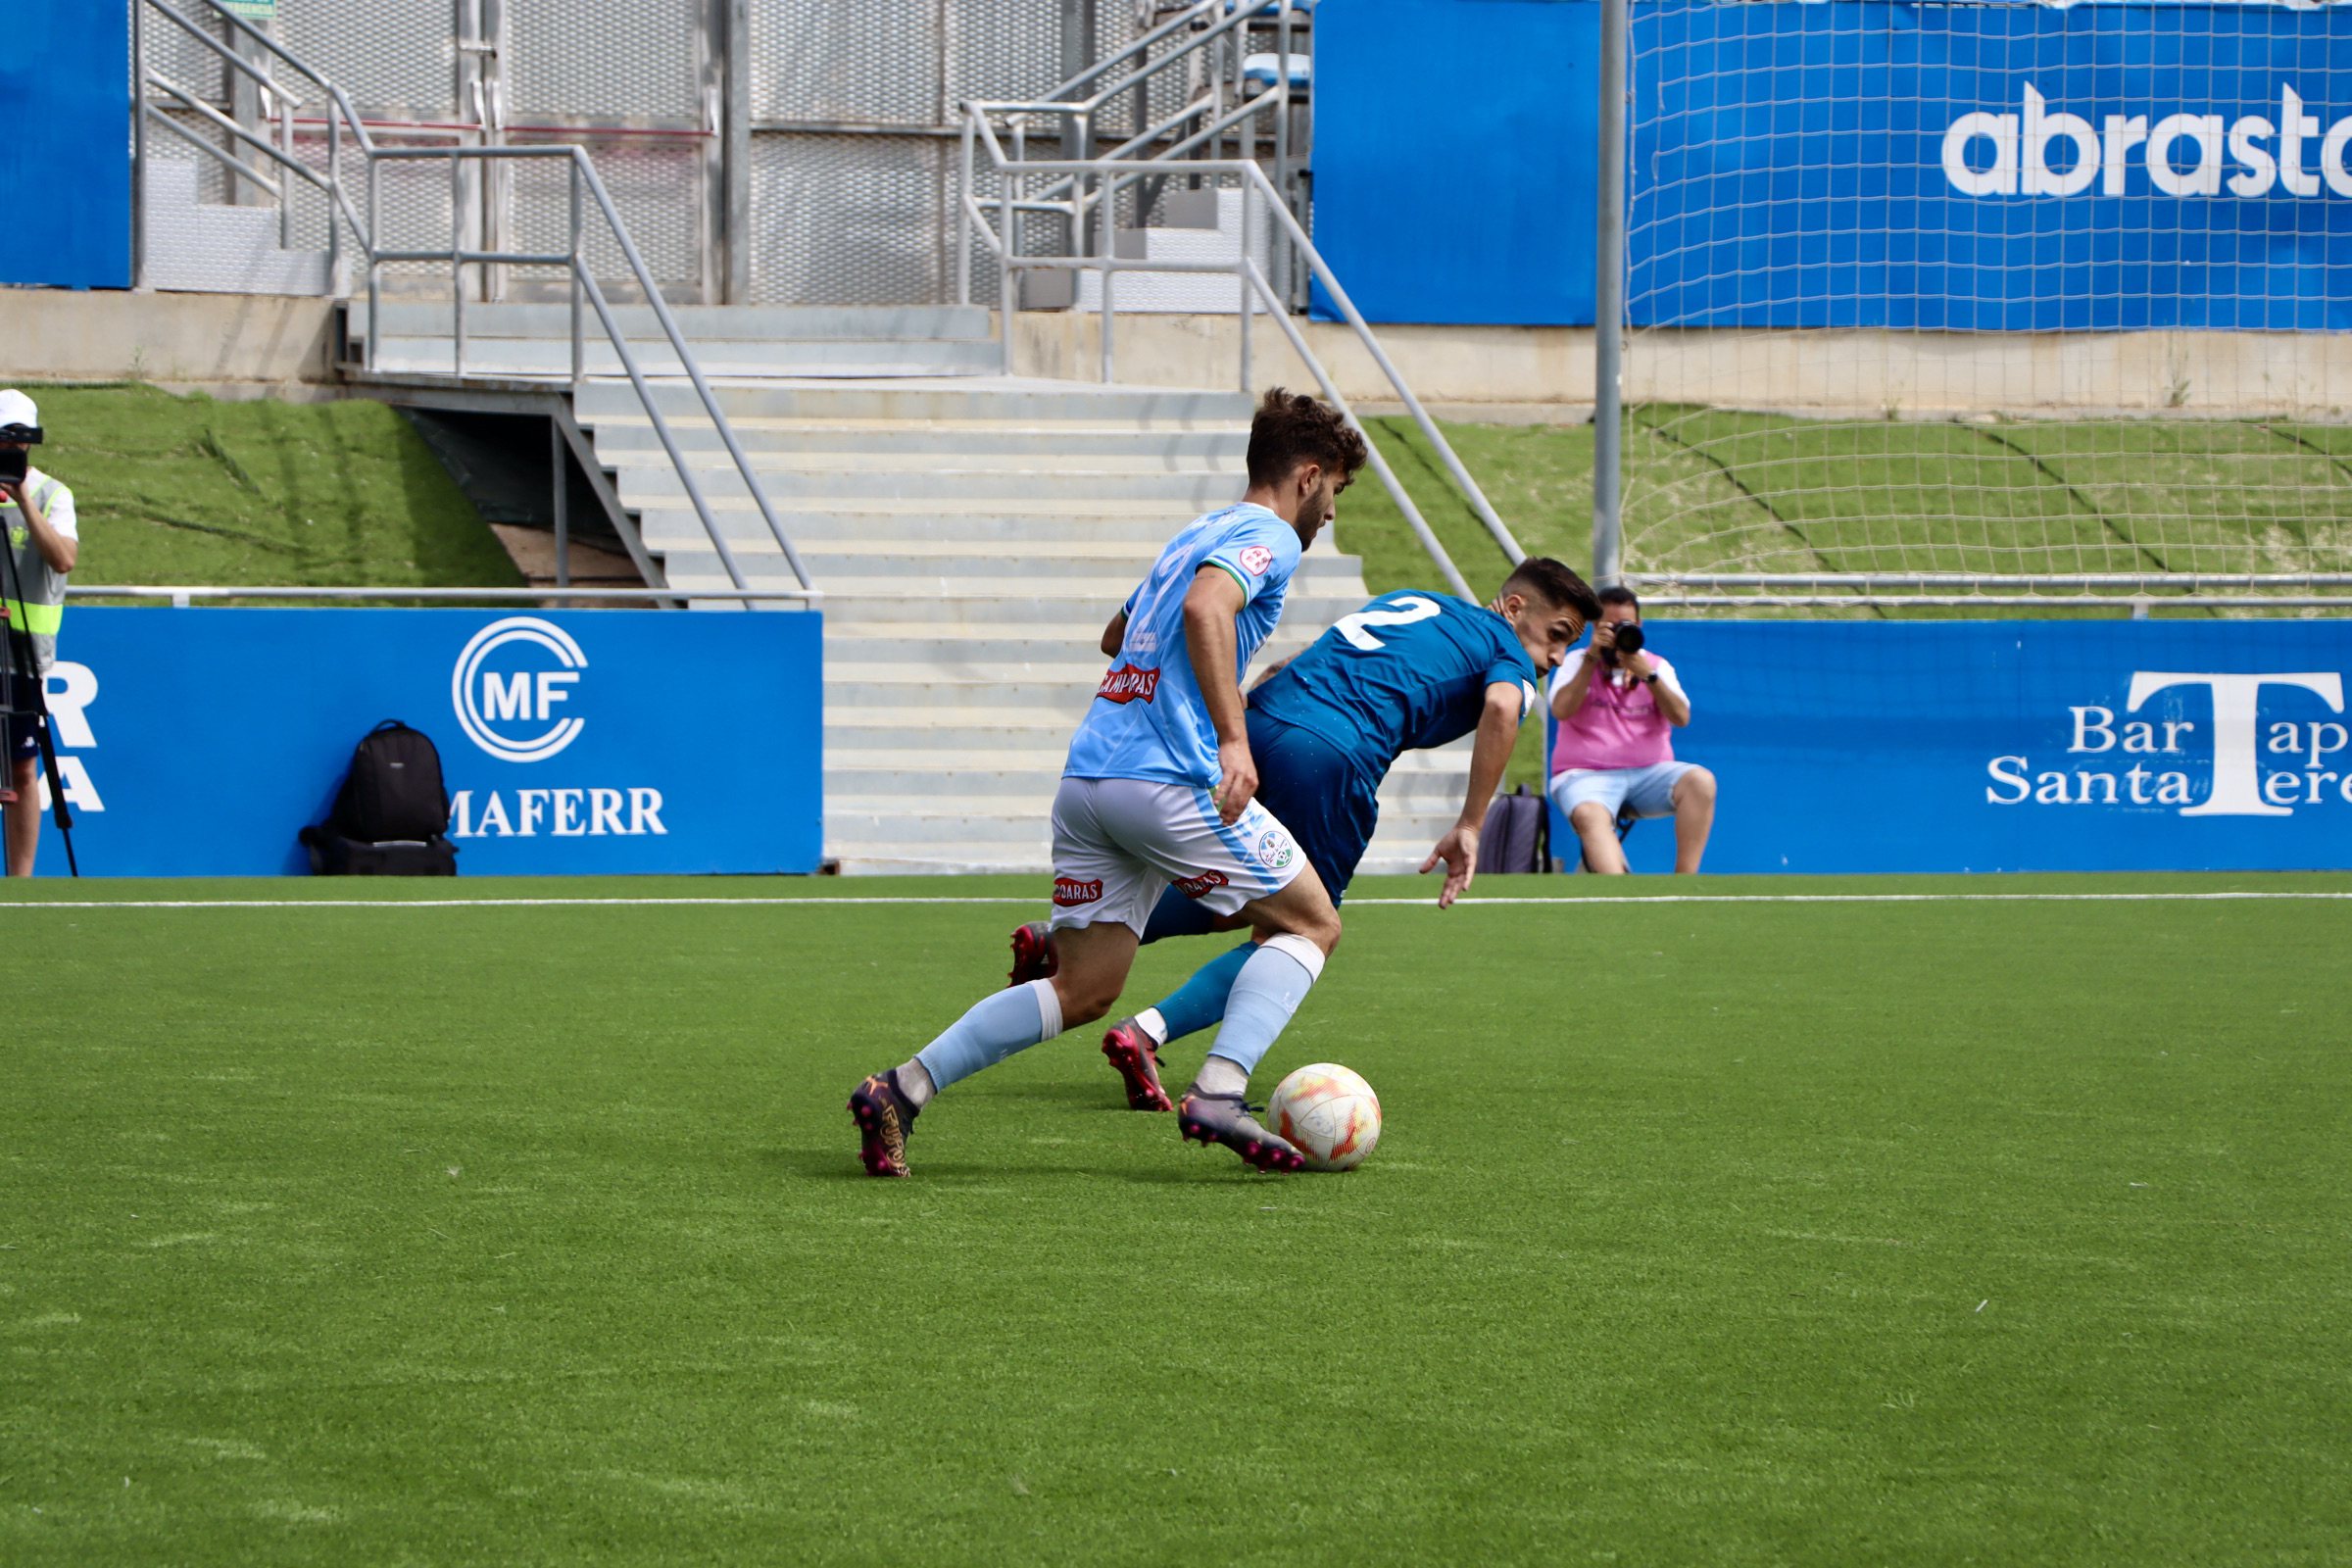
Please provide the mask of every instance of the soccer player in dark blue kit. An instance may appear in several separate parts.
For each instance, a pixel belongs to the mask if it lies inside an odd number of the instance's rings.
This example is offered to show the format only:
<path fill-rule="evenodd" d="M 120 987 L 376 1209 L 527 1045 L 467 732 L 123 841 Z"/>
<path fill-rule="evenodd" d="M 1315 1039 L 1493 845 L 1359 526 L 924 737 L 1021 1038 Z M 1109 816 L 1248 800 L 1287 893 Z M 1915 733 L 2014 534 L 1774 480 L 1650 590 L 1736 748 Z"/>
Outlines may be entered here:
<path fill-rule="evenodd" d="M 1555 560 L 1528 558 L 1488 606 L 1419 589 L 1385 594 L 1339 621 L 1306 649 L 1263 677 L 1250 694 L 1246 727 L 1260 775 L 1258 798 L 1287 826 L 1338 904 L 1378 823 L 1378 787 L 1401 752 L 1442 746 L 1476 731 L 1462 814 L 1420 868 L 1448 867 L 1439 904 L 1447 906 L 1472 882 L 1483 819 L 1542 682 L 1599 614 L 1598 599 L 1581 577 Z M 1159 1004 L 1118 1021 L 1104 1035 L 1103 1054 L 1121 1073 L 1131 1108 L 1172 1109 L 1158 1073 L 1158 1054 L 1169 1042 L 1221 1021 L 1234 978 L 1252 954 L 1254 942 L 1246 942 L 1201 969 Z M 1198 902 L 1202 890 L 1171 885 L 1152 911 L 1142 942 L 1235 929 L 1240 919 L 1215 916 Z M 1040 922 L 1014 932 L 1012 984 L 1049 976 L 1057 966 L 1049 934 Z M 1105 644 L 1122 629 L 1124 611 L 1105 633 Z"/>

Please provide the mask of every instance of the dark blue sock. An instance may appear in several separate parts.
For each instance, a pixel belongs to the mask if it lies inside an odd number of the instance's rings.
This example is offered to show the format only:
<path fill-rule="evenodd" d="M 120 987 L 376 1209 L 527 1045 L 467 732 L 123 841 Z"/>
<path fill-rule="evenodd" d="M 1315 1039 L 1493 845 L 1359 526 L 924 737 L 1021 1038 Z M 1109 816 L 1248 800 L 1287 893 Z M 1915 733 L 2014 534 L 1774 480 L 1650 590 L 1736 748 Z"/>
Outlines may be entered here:
<path fill-rule="evenodd" d="M 1248 941 L 1198 970 L 1176 991 L 1156 1005 L 1167 1030 L 1166 1044 L 1218 1023 L 1225 1015 L 1227 999 L 1234 982 L 1256 950 L 1256 943 Z"/>
<path fill-rule="evenodd" d="M 1149 944 L 1172 937 L 1204 935 L 1211 933 L 1213 916 L 1199 901 L 1187 899 L 1174 888 L 1165 890 L 1150 915 L 1140 943 Z"/>

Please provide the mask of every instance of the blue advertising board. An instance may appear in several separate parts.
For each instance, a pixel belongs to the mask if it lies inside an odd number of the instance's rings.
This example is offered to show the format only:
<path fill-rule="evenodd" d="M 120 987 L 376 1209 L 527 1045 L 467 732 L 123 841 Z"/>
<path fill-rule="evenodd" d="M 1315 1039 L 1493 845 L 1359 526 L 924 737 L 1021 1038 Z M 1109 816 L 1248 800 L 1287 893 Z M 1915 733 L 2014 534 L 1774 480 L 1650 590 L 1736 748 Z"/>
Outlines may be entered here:
<path fill-rule="evenodd" d="M 1593 318 L 1596 84 L 1599 7 L 1582 0 L 1336 0 L 1315 12 L 1315 241 L 1358 309 L 1375 321 L 1589 325 Z"/>
<path fill-rule="evenodd" d="M 2352 622 L 1649 622 L 1650 650 L 1672 662 L 1692 702 L 1692 724 L 1674 735 L 1677 757 L 1709 767 L 1719 779 L 1718 812 L 1704 869 L 1723 872 L 1975 872 L 1979 871 L 2352 868 L 2352 719 L 2344 706 L 2352 664 Z M 1675 827 L 1663 820 L 1639 825 L 1625 845 L 1637 872 L 1672 869 Z M 1553 810 L 1554 854 L 1575 863 L 1575 839 Z"/>
<path fill-rule="evenodd" d="M 359 739 L 380 719 L 404 719 L 435 741 L 451 795 L 460 874 L 813 871 L 821 859 L 821 618 L 817 613 L 72 608 L 47 688 L 76 849 L 84 875 L 270 875 L 309 870 L 296 832 L 324 818 Z M 53 828 L 45 828 L 37 873 L 65 875 L 65 854 Z"/>
<path fill-rule="evenodd" d="M 1637 324 L 2030 331 L 2180 328 L 2311 330 L 2352 327 L 2352 8 L 2193 4 L 1923 5 L 1875 0 L 1751 5 L 1634 0 L 1628 252 L 1630 319 Z M 1584 324 L 1592 321 L 1598 7 L 1579 0 L 1348 0 L 1318 13 L 1315 239 L 1362 310 L 1374 321 Z"/>
<path fill-rule="evenodd" d="M 13 5 L 7 14 L 5 49 L 0 49 L 0 191 L 8 192 L 14 220 L 0 225 L 0 283 L 125 288 L 130 284 L 129 5 Z"/>
<path fill-rule="evenodd" d="M 1824 5 L 1735 5 L 1653 0 L 1634 7 L 1636 75 L 1628 307 L 1638 324 L 2008 330 L 2191 328 L 2301 331 L 2352 327 L 2352 16 L 2335 7 L 2302 10 L 2234 5 L 1946 6 L 1845 0 Z"/>

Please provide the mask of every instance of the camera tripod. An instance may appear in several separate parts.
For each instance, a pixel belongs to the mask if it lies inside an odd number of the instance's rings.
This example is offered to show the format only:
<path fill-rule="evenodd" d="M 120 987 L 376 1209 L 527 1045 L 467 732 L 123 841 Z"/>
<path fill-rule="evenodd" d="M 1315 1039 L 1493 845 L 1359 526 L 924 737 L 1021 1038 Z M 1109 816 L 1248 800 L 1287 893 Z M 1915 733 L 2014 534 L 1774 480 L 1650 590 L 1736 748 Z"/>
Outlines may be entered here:
<path fill-rule="evenodd" d="M 5 710 L 12 714 L 30 714 L 38 719 L 38 746 L 50 791 L 54 816 L 66 850 L 71 876 L 78 878 L 78 867 L 71 834 L 73 822 L 56 756 L 46 697 L 46 678 L 38 669 L 31 632 L 16 615 L 10 615 L 7 635 L 11 668 L 4 678 L 8 689 Z M 0 584 L 10 605 L 24 605 L 13 542 L 0 540 L 0 569 L 6 572 L 5 582 Z M 29 688 L 30 704 L 24 707 L 22 693 Z"/>

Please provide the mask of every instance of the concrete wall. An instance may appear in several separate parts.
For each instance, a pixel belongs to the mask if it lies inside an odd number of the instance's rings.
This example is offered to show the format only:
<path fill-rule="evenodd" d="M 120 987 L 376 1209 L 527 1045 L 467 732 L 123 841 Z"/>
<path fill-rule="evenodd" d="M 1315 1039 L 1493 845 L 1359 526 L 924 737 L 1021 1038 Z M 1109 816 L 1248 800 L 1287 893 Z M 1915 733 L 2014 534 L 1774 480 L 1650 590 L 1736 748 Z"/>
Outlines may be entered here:
<path fill-rule="evenodd" d="M 1631 333 L 1627 361 L 1627 398 L 1904 418 L 1996 412 L 2087 415 L 2174 410 L 2196 415 L 2291 414 L 2328 419 L 2352 413 L 2352 334 L 2174 332 L 1996 335 L 1857 331 L 1768 332 L 1675 330 Z M 319 396 L 336 386 L 330 360 L 331 301 L 269 296 L 0 288 L 0 380 L 146 379 L 231 395 Z M 1591 328 L 1386 325 L 1379 338 L 1423 401 L 1447 416 L 1508 421 L 1588 418 L 1593 391 Z M 1237 384 L 1240 318 L 1235 316 L 1134 316 L 1116 321 L 1114 375 L 1131 384 L 1215 388 Z M 1092 381 L 1098 374 L 1100 316 L 1073 312 L 1022 312 L 1015 317 L 1015 371 Z M 1333 322 L 1299 322 L 1300 330 L 1348 399 L 1375 413 L 1395 407 L 1395 392 L 1348 328 Z M 1253 386 L 1315 386 L 1275 320 L 1260 316 L 1253 325 Z"/>
<path fill-rule="evenodd" d="M 1981 334 L 1860 331 L 1643 330 L 1628 334 L 1625 392 L 1628 399 L 1897 417 L 1942 417 L 1979 413 L 2087 415 L 2179 411 L 2190 415 L 2296 414 L 2325 419 L 2352 412 L 2352 335 L 2195 332 Z M 1447 416 L 1502 420 L 1587 418 L 1594 394 L 1591 328 L 1386 325 L 1376 334 L 1421 400 Z M 1239 317 L 1121 316 L 1114 328 L 1114 373 L 1120 381 L 1152 385 L 1230 386 L 1238 377 Z M 1016 317 L 1016 372 L 1092 379 L 1098 374 L 1100 318 L 1071 312 L 1036 312 Z M 1346 397 L 1375 412 L 1396 397 L 1349 328 L 1338 323 L 1303 322 L 1303 334 Z M 1314 385 L 1276 323 L 1261 317 L 1253 325 L 1253 384 Z"/>
<path fill-rule="evenodd" d="M 0 288 L 0 380 L 151 380 L 170 385 L 198 385 L 228 391 L 278 391 L 301 397 L 335 380 L 330 360 L 331 300 L 246 295 L 14 289 Z"/>

